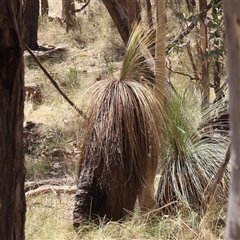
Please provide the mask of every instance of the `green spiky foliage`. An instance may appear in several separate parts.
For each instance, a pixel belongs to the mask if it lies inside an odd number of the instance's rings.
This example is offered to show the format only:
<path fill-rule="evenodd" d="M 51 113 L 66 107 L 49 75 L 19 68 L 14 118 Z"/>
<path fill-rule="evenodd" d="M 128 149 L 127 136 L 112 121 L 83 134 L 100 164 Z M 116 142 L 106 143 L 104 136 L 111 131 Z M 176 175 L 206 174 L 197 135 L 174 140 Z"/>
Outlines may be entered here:
<path fill-rule="evenodd" d="M 202 116 L 197 114 L 196 115 L 197 107 L 188 109 L 185 106 L 185 102 L 180 97 L 172 96 L 167 99 L 165 108 L 163 126 L 163 136 L 161 142 L 161 154 L 159 164 L 159 170 L 160 178 L 157 193 L 157 201 L 159 207 L 163 206 L 168 203 L 176 201 L 177 203 L 165 208 L 165 212 L 174 213 L 173 209 L 185 204 L 194 209 L 199 209 L 202 204 L 204 193 L 208 191 L 221 164 L 224 160 L 226 152 L 230 142 L 228 118 L 223 117 L 228 115 L 227 102 L 220 101 L 212 105 Z M 218 187 L 215 195 L 215 199 L 222 202 L 226 199 L 228 190 L 229 172 L 227 168 L 221 182 Z"/>
<path fill-rule="evenodd" d="M 95 84 L 88 90 L 86 94 L 88 101 L 88 118 L 83 124 L 84 134 L 81 147 L 78 178 L 78 189 L 75 200 L 74 217 L 74 226 L 77 227 L 82 222 L 95 216 L 106 217 L 107 219 L 118 220 L 123 218 L 129 211 L 133 211 L 137 196 L 141 188 L 145 183 L 145 176 L 147 167 L 157 160 L 159 150 L 160 136 L 160 119 L 161 105 L 159 101 L 159 91 L 151 85 L 153 81 L 149 80 L 149 67 L 146 63 L 150 57 L 148 47 L 151 42 L 152 29 L 147 30 L 146 26 L 139 24 L 133 31 L 126 49 L 121 72 L 119 79 L 111 79 L 100 81 Z"/>

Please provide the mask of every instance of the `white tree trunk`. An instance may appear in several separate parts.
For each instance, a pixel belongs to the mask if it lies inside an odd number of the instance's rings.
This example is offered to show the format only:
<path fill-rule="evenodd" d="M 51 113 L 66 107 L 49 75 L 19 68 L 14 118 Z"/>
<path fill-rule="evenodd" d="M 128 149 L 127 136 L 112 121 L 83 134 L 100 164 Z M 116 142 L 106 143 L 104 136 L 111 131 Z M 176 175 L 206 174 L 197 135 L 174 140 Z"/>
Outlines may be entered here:
<path fill-rule="evenodd" d="M 231 1 L 223 0 L 224 16 L 226 32 L 227 48 L 227 54 L 229 74 L 230 107 L 231 129 L 231 142 L 232 140 L 231 149 L 231 175 L 230 192 L 227 219 L 226 240 L 240 240 L 240 73 L 239 69 L 240 65 L 240 0 Z"/>

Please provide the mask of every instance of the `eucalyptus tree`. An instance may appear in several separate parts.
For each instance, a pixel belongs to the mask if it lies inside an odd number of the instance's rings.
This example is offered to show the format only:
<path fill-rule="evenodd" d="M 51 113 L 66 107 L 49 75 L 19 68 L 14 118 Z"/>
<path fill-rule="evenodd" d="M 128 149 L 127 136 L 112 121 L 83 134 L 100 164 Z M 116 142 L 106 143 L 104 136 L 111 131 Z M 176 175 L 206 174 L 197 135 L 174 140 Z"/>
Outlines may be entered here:
<path fill-rule="evenodd" d="M 24 74 L 22 33 L 22 4 L 17 0 L 2 0 L 0 3 L 0 87 L 0 236 L 1 240 L 24 240 L 25 213 L 26 209 L 25 202 L 24 183 L 25 173 L 23 149 L 23 118 L 24 96 Z"/>
<path fill-rule="evenodd" d="M 230 102 L 231 131 L 232 132 L 231 137 L 232 138 L 231 151 L 232 160 L 231 167 L 231 176 L 230 191 L 227 219 L 226 240 L 235 240 L 240 239 L 240 183 L 239 179 L 240 171 L 240 150 L 239 146 L 240 142 L 240 120 L 239 122 L 240 110 L 239 104 L 240 100 L 240 70 L 239 72 L 240 61 L 240 0 L 233 1 L 229 1 L 223 0 L 224 14 L 224 18 L 226 31 L 227 47 L 227 54 L 228 64 L 229 80 Z"/>
<path fill-rule="evenodd" d="M 38 45 L 37 41 L 38 37 L 38 27 L 39 7 L 39 0 L 23 0 L 23 11 L 24 31 L 24 41 L 27 46 L 31 49 L 33 50 L 37 50 L 38 49 Z"/>

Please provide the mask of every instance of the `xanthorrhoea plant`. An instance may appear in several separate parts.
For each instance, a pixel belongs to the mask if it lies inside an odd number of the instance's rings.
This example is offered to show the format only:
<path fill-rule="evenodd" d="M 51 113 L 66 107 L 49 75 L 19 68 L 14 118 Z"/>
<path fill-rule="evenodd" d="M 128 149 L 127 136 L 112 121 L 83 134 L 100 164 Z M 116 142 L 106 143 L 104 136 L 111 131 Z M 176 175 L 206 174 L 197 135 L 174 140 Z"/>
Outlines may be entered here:
<path fill-rule="evenodd" d="M 161 153 L 159 161 L 159 170 L 160 178 L 157 193 L 157 198 L 158 206 L 161 207 L 171 202 L 176 201 L 177 203 L 169 206 L 167 209 L 172 211 L 177 206 L 184 204 L 194 208 L 199 208 L 202 204 L 204 192 L 209 189 L 218 170 L 221 164 L 224 160 L 225 154 L 230 142 L 228 126 L 228 118 L 225 123 L 217 120 L 227 114 L 228 108 L 227 102 L 220 101 L 214 104 L 207 110 L 203 114 L 196 118 L 196 109 L 187 109 L 182 98 L 175 96 L 166 98 L 166 104 L 164 109 L 163 134 L 161 142 Z M 223 181 L 219 185 L 215 196 L 218 200 L 226 197 L 228 187 L 229 175 L 229 170 L 227 169 L 224 174 Z"/>
<path fill-rule="evenodd" d="M 145 24 L 140 23 L 134 29 L 130 38 L 127 46 L 119 79 L 109 79 L 97 82 L 87 91 L 86 95 L 88 99 L 88 118 L 83 124 L 84 134 L 81 148 L 78 178 L 78 191 L 75 198 L 74 221 L 74 226 L 77 227 L 83 221 L 98 215 L 107 219 L 118 220 L 124 217 L 128 212 L 133 210 L 138 195 L 142 209 L 155 207 L 154 191 L 153 187 L 157 164 L 157 160 L 159 151 L 161 127 L 159 121 L 161 121 L 161 111 L 162 107 L 159 100 L 160 90 L 156 88 L 154 82 L 158 80 L 149 78 L 149 72 L 154 70 L 154 62 L 149 52 L 149 46 L 152 46 L 153 36 L 153 29 L 148 29 Z"/>

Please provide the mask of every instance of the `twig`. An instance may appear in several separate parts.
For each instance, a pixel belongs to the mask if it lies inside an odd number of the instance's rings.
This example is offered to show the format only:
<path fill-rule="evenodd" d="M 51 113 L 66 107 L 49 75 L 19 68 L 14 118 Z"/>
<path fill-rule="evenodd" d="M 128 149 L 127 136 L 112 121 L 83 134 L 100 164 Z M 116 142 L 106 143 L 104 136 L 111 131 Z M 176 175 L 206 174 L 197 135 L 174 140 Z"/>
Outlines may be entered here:
<path fill-rule="evenodd" d="M 167 55 L 173 47 L 173 45 L 177 43 L 177 42 L 181 40 L 191 32 L 196 25 L 197 24 L 197 20 L 196 22 L 191 22 L 191 24 L 186 27 L 183 31 L 179 33 L 167 47 L 166 52 Z M 206 9 L 205 9 L 198 14 L 199 15 L 203 14 L 204 12 L 208 12 L 212 7 L 212 2 L 210 3 L 206 6 Z M 219 2 L 221 0 L 217 1 Z"/>
<path fill-rule="evenodd" d="M 74 10 L 75 14 L 77 12 L 81 12 L 83 9 L 87 7 L 90 2 L 90 0 L 87 0 L 89 1 L 85 4 L 79 9 Z"/>
<path fill-rule="evenodd" d="M 217 187 L 217 186 L 221 180 L 223 176 L 224 172 L 226 169 L 231 157 L 230 152 L 231 145 L 230 143 L 226 152 L 224 161 L 219 168 L 219 169 L 216 175 L 212 185 L 208 192 L 207 193 L 204 197 L 203 199 L 203 203 L 202 210 L 203 214 L 206 213 L 208 205 L 210 204 L 215 194 Z"/>
<path fill-rule="evenodd" d="M 184 73 L 176 71 L 174 71 L 170 68 L 167 66 L 166 67 L 167 69 L 173 73 L 185 76 L 189 77 L 191 80 L 201 80 L 198 78 L 192 77 L 191 75 Z"/>
<path fill-rule="evenodd" d="M 26 48 L 26 49 L 36 62 L 38 65 L 49 79 L 54 86 L 58 91 L 71 106 L 85 119 L 87 119 L 87 118 L 83 111 L 78 108 L 65 94 L 59 87 L 56 82 L 53 78 L 49 73 L 43 66 L 31 50 L 25 43 L 23 43 Z"/>

